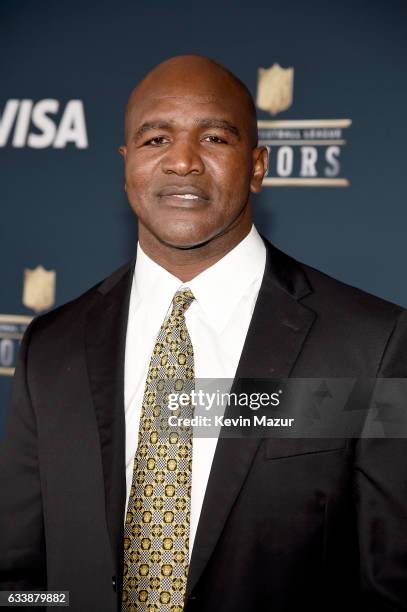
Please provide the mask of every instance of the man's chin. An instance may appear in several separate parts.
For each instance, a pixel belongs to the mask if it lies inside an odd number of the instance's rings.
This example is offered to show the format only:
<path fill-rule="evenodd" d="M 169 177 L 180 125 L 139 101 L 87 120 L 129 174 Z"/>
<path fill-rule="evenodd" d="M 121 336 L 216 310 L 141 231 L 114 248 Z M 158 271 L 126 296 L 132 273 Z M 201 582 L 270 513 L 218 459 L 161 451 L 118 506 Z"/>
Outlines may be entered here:
<path fill-rule="evenodd" d="M 176 248 L 182 250 L 198 248 L 207 244 L 211 239 L 211 237 L 191 237 L 191 235 L 185 236 L 176 236 L 172 235 L 170 236 L 166 236 L 161 239 L 162 243 L 172 248 Z"/>
<path fill-rule="evenodd" d="M 144 223 L 139 215 L 139 235 L 144 243 L 150 243 L 152 248 L 154 241 L 171 248 L 183 250 L 200 248 L 215 240 L 227 231 L 227 226 L 224 218 L 212 219 L 182 218 L 177 218 L 161 215 L 159 219 L 144 219 Z"/>
<path fill-rule="evenodd" d="M 155 234 L 158 239 L 161 243 L 173 248 L 184 250 L 202 247 L 212 240 L 217 235 L 216 231 L 209 232 L 207 231 L 198 231 L 194 228 L 189 227 L 181 228 L 178 225 L 177 228 L 166 227 L 163 231 Z"/>

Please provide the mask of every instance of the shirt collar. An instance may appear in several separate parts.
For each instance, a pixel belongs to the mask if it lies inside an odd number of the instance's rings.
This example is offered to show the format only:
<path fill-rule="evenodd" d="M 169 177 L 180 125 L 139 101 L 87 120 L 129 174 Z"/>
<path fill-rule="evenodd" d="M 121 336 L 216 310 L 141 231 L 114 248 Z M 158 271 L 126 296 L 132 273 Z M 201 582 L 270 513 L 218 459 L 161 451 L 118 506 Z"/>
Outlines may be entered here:
<path fill-rule="evenodd" d="M 135 270 L 135 299 L 137 303 L 144 298 L 151 300 L 153 296 L 156 306 L 168 307 L 175 292 L 182 287 L 189 287 L 195 296 L 197 305 L 203 312 L 211 326 L 219 333 L 223 330 L 239 302 L 250 287 L 261 279 L 264 272 L 266 257 L 266 249 L 263 241 L 253 224 L 250 231 L 245 238 L 221 259 L 191 280 L 184 282 L 164 269 L 145 254 L 138 242 Z"/>

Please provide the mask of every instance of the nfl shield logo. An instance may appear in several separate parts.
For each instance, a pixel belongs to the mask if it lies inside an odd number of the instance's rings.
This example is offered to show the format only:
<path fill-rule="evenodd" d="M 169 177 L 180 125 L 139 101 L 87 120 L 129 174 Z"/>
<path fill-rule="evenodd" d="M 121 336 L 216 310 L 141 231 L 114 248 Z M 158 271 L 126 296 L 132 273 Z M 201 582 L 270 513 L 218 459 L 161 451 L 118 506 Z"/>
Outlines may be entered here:
<path fill-rule="evenodd" d="M 27 308 L 31 308 L 36 312 L 44 311 L 50 308 L 54 305 L 55 299 L 56 271 L 52 270 L 48 271 L 41 265 L 34 269 L 24 269 L 23 303 Z"/>
<path fill-rule="evenodd" d="M 293 97 L 294 67 L 284 69 L 276 63 L 268 69 L 260 68 L 258 70 L 257 98 L 256 103 L 258 108 L 266 111 L 274 115 L 287 109 L 292 105 Z"/>

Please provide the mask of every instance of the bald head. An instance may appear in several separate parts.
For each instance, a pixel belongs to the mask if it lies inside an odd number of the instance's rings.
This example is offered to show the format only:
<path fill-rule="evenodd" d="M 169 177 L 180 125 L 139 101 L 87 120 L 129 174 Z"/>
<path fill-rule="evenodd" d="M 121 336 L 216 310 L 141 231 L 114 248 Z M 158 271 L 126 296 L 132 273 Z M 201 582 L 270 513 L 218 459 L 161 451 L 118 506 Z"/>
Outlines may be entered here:
<path fill-rule="evenodd" d="M 242 120 L 246 128 L 251 146 L 257 146 L 257 122 L 256 109 L 250 92 L 246 85 L 228 69 L 215 61 L 206 57 L 197 55 L 179 55 L 166 60 L 154 67 L 139 83 L 131 92 L 126 109 L 125 122 L 125 140 L 128 141 L 134 117 L 148 102 L 161 98 L 176 99 L 176 97 L 201 96 L 202 102 L 214 100 L 222 100 L 224 104 L 238 105 Z"/>

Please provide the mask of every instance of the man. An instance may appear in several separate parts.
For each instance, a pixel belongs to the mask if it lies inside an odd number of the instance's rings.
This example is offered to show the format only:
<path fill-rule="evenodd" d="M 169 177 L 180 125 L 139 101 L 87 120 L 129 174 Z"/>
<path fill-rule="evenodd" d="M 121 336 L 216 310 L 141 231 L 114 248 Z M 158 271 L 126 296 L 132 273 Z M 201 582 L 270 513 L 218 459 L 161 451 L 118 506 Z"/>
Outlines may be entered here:
<path fill-rule="evenodd" d="M 279 378 L 406 377 L 407 313 L 401 308 L 343 284 L 283 254 L 258 234 L 252 223 L 250 193 L 259 191 L 267 166 L 267 151 L 258 145 L 254 104 L 246 87 L 221 65 L 200 56 L 177 56 L 152 70 L 131 94 L 126 113 L 126 143 L 120 150 L 125 162 L 125 189 L 140 224 L 137 257 L 74 301 L 34 320 L 24 336 L 13 387 L 13 399 L 0 463 L 0 577 L 2 589 L 70 590 L 70 608 L 76 612 L 127 610 L 174 612 L 185 610 L 239 612 L 262 609 L 285 612 L 311 607 L 315 610 L 343 610 L 345 606 L 364 611 L 407 610 L 407 509 L 406 446 L 404 440 L 354 439 L 191 438 L 187 427 L 182 441 L 173 431 L 158 438 L 154 423 L 164 408 L 167 382 L 191 390 L 191 380 L 202 378 Z"/>

